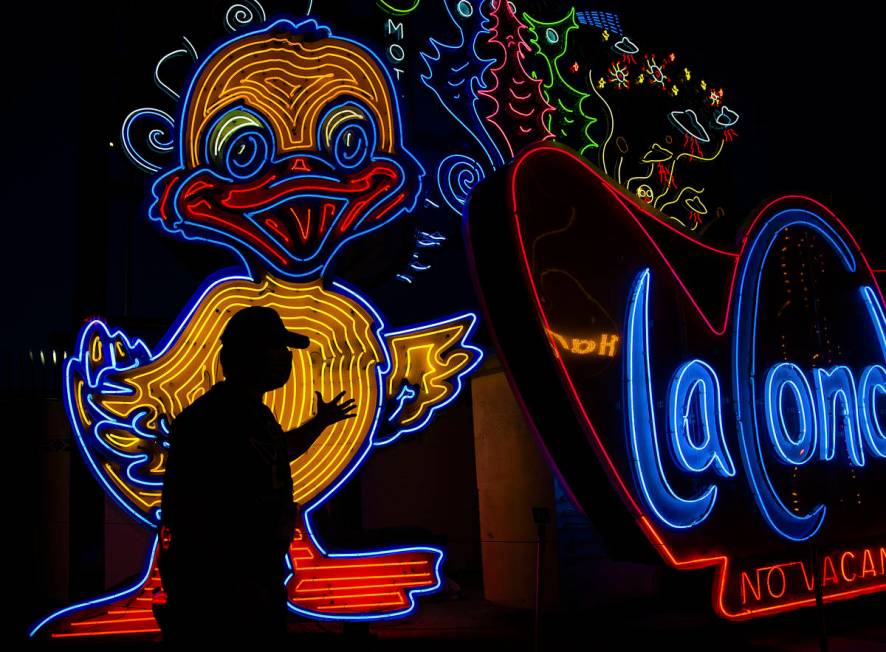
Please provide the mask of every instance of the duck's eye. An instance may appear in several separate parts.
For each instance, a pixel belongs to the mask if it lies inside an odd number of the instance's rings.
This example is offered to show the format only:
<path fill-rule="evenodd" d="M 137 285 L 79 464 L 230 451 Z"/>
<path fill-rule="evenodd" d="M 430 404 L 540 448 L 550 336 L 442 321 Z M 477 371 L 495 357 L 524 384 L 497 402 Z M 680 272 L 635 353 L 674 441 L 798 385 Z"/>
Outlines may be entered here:
<path fill-rule="evenodd" d="M 268 157 L 268 143 L 264 134 L 252 131 L 254 132 L 242 132 L 231 138 L 223 149 L 223 158 L 226 168 L 232 176 L 243 179 L 252 177 L 264 167 Z"/>
<path fill-rule="evenodd" d="M 238 179 L 248 179 L 253 177 L 264 168 L 273 150 L 270 136 L 266 127 L 255 115 L 240 109 L 235 109 L 224 115 L 212 129 L 207 140 L 206 153 L 207 159 L 221 174 Z"/>
<path fill-rule="evenodd" d="M 375 148 L 374 132 L 371 123 L 362 110 L 352 105 L 345 105 L 329 113 L 323 121 L 322 134 L 325 149 L 332 157 L 338 166 L 348 169 L 358 168 L 364 165 Z"/>
<path fill-rule="evenodd" d="M 336 161 L 344 167 L 353 168 L 361 166 L 369 155 L 369 144 L 370 140 L 364 125 L 356 123 L 350 123 L 336 130 L 332 148 Z"/>

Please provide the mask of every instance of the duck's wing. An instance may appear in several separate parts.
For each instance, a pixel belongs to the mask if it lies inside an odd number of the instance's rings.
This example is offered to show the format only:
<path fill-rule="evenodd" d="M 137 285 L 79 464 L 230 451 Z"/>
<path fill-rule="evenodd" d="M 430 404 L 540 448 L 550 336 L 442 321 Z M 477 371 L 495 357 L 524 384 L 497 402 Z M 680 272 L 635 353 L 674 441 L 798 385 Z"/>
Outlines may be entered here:
<path fill-rule="evenodd" d="M 374 440 L 375 445 L 385 445 L 405 433 L 419 430 L 427 424 L 435 411 L 454 400 L 462 387 L 462 379 L 478 366 L 483 357 L 482 350 L 469 343 L 478 318 L 473 313 L 467 313 L 438 322 L 420 325 L 399 331 L 386 333 L 384 337 L 390 354 L 391 366 L 386 378 L 386 400 L 380 429 Z"/>
<path fill-rule="evenodd" d="M 130 338 L 120 330 L 112 331 L 102 321 L 92 321 L 81 329 L 77 349 L 67 362 L 64 370 L 65 404 L 78 446 L 94 475 L 119 505 L 149 527 L 155 527 L 160 506 L 164 466 L 166 458 L 169 417 L 160 402 L 135 396 L 135 388 L 127 379 L 149 365 L 152 359 L 150 349 L 140 340 Z"/>

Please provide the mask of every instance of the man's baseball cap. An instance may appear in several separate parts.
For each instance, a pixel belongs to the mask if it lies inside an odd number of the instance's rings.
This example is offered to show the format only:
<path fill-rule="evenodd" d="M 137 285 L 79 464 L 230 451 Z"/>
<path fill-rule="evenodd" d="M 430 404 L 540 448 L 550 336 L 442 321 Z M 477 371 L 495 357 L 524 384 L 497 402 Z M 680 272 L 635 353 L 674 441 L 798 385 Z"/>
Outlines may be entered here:
<path fill-rule="evenodd" d="M 222 346 L 243 347 L 253 348 L 263 344 L 275 345 L 282 344 L 290 348 L 303 349 L 309 347 L 310 341 L 306 336 L 288 331 L 279 315 L 273 308 L 253 306 L 242 309 L 233 315 L 226 326 L 221 336 Z"/>

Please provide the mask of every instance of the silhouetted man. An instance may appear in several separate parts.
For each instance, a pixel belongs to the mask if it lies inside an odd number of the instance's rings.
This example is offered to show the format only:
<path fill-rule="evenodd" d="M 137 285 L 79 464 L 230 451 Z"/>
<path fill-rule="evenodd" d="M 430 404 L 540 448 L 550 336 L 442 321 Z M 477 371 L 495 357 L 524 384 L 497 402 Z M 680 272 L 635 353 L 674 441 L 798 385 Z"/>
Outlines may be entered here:
<path fill-rule="evenodd" d="M 162 500 L 160 571 L 168 603 L 157 614 L 166 641 L 282 639 L 286 629 L 285 555 L 294 529 L 298 507 L 293 503 L 290 461 L 303 453 L 327 426 L 353 416 L 354 399 L 342 402 L 344 391 L 327 403 L 317 391 L 317 415 L 299 428 L 284 433 L 270 409 L 262 403 L 263 394 L 287 384 L 292 370 L 291 348 L 306 348 L 310 342 L 305 336 L 287 331 L 278 314 L 271 308 L 248 307 L 233 315 L 222 334 L 221 364 L 226 378 L 186 408 L 172 424 Z"/>

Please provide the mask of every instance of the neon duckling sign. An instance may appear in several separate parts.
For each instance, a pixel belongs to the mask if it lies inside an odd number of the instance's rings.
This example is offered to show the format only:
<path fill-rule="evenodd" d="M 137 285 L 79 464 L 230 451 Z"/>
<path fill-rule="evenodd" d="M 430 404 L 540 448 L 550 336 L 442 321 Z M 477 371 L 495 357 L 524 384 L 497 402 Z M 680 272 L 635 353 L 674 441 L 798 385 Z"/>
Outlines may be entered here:
<path fill-rule="evenodd" d="M 503 175 L 476 189 L 467 226 L 477 281 L 498 347 L 524 410 L 569 492 L 622 548 L 644 558 L 649 553 L 638 532 L 668 564 L 678 568 L 716 567 L 713 606 L 725 618 L 748 618 L 815 604 L 816 591 L 828 602 L 886 589 L 886 522 L 882 497 L 886 481 L 886 325 L 882 290 L 860 247 L 843 223 L 822 204 L 804 197 L 786 197 L 770 203 L 752 220 L 736 249 L 719 249 L 680 232 L 563 147 L 542 144 L 524 152 Z M 604 321 L 622 337 L 616 358 L 560 355 L 548 333 Z"/>
<path fill-rule="evenodd" d="M 222 378 L 219 338 L 231 316 L 246 306 L 270 306 L 279 313 L 287 329 L 308 335 L 310 347 L 294 351 L 289 383 L 264 397 L 284 431 L 295 428 L 312 416 L 315 391 L 326 398 L 344 392 L 359 405 L 355 417 L 328 427 L 306 452 L 291 462 L 293 500 L 302 507 L 286 559 L 290 572 L 286 582 L 289 610 L 310 618 L 333 620 L 377 620 L 413 613 L 419 596 L 440 588 L 443 549 L 412 545 L 377 550 L 333 551 L 325 548 L 310 515 L 345 483 L 373 450 L 424 427 L 437 412 L 455 399 L 466 377 L 481 361 L 483 351 L 469 343 L 477 321 L 472 313 L 451 315 L 403 328 L 392 328 L 364 292 L 330 275 L 329 262 L 346 243 L 385 226 L 416 208 L 425 169 L 405 146 L 396 92 L 387 69 L 372 51 L 312 20 L 280 20 L 228 38 L 197 65 L 180 100 L 174 162 L 155 179 L 148 215 L 170 234 L 188 241 L 221 245 L 237 253 L 243 266 L 209 277 L 154 351 L 144 342 L 95 320 L 82 327 L 77 348 L 65 366 L 65 403 L 80 451 L 103 490 L 133 519 L 156 534 L 141 577 L 125 589 L 59 610 L 36 623 L 31 632 L 56 638 L 150 633 L 159 631 L 150 607 L 164 596 L 156 565 L 157 550 L 175 540 L 157 531 L 172 419 Z M 236 491 L 236 469 L 216 467 L 207 479 L 213 500 L 223 502 L 228 491 Z M 133 112 L 123 129 L 125 147 L 132 126 L 138 119 L 173 120 L 152 109 Z M 208 433 L 206 451 L 220 444 Z"/>

